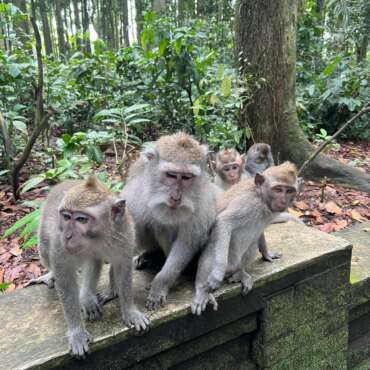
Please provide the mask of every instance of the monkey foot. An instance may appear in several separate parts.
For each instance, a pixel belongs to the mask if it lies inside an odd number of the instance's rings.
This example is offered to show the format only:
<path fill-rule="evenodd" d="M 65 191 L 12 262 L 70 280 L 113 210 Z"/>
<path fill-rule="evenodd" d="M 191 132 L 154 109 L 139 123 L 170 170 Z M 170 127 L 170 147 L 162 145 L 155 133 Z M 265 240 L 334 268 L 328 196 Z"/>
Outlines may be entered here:
<path fill-rule="evenodd" d="M 210 304 L 213 306 L 213 310 L 216 311 L 218 308 L 218 304 L 213 294 L 205 291 L 199 292 L 199 290 L 196 294 L 195 298 L 194 298 L 191 306 L 191 310 L 193 314 L 200 316 L 203 311 L 205 311 L 207 305 Z"/>
<path fill-rule="evenodd" d="M 86 330 L 80 329 L 75 330 L 77 331 L 73 331 L 69 333 L 69 351 L 71 355 L 75 357 L 80 359 L 84 359 L 89 352 L 89 345 L 88 345 L 91 340 L 91 336 Z"/>
<path fill-rule="evenodd" d="M 54 288 L 55 284 L 55 279 L 54 275 L 51 271 L 43 275 L 38 278 L 32 279 L 24 286 L 26 287 L 36 284 L 43 284 L 47 285 L 49 289 L 50 289 Z"/>
<path fill-rule="evenodd" d="M 100 305 L 103 305 L 112 300 L 118 297 L 118 295 L 116 291 L 110 288 L 106 290 L 97 294 L 97 298 Z"/>
<path fill-rule="evenodd" d="M 146 303 L 146 305 L 147 309 L 151 310 L 155 310 L 164 305 L 166 301 L 167 293 L 163 292 L 159 292 L 157 293 L 152 291 L 152 289 L 149 293 Z"/>
<path fill-rule="evenodd" d="M 132 327 L 134 327 L 136 331 L 141 332 L 139 331 L 144 331 L 148 329 L 150 324 L 150 321 L 144 313 L 135 308 L 134 308 L 125 313 L 125 315 L 124 320 L 127 326 Z"/>
<path fill-rule="evenodd" d="M 267 254 L 263 255 L 262 259 L 265 261 L 272 262 L 273 262 L 274 259 L 278 259 L 282 257 L 282 254 L 281 253 L 267 252 Z"/>
<path fill-rule="evenodd" d="M 100 319 L 102 315 L 101 309 L 97 296 L 94 294 L 90 294 L 80 298 L 82 310 L 85 315 L 86 316 L 88 321 L 96 321 Z"/>
<path fill-rule="evenodd" d="M 247 273 L 243 271 L 242 270 L 241 274 L 242 294 L 246 295 L 252 288 L 253 286 L 253 280 L 251 276 Z"/>
<path fill-rule="evenodd" d="M 217 290 L 220 286 L 223 280 L 213 274 L 211 274 L 208 278 L 207 282 L 207 286 L 209 291 L 213 291 Z"/>

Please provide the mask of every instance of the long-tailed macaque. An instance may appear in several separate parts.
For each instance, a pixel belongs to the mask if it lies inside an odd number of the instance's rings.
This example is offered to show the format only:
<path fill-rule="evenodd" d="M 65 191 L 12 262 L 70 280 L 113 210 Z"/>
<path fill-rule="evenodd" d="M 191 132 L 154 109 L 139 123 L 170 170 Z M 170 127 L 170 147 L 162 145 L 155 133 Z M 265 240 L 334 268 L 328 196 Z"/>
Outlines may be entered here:
<path fill-rule="evenodd" d="M 243 293 L 247 293 L 252 288 L 253 282 L 247 271 L 255 257 L 258 243 L 262 240 L 265 247 L 264 230 L 275 218 L 278 214 L 285 211 L 293 202 L 297 189 L 297 172 L 295 166 L 288 161 L 281 165 L 268 168 L 261 174 L 257 173 L 254 179 L 243 180 L 224 193 L 217 202 L 217 216 L 210 240 L 200 259 L 196 279 L 196 293 L 192 305 L 192 312 L 199 315 L 203 312 L 208 302 L 217 310 L 217 303 L 212 293 L 221 283 L 226 275 L 229 282 L 241 282 Z"/>
<path fill-rule="evenodd" d="M 138 244 L 145 252 L 136 259 L 137 268 L 142 268 L 151 256 L 161 249 L 166 257 L 163 267 L 153 280 L 147 300 L 147 307 L 152 310 L 165 303 L 168 292 L 179 276 L 201 247 L 205 245 L 216 216 L 215 191 L 206 171 L 207 149 L 201 145 L 190 136 L 184 133 L 178 133 L 173 135 L 163 136 L 143 149 L 140 157 L 130 169 L 128 181 L 122 193 L 122 197 L 126 199 L 128 207 L 134 218 L 137 229 Z"/>
<path fill-rule="evenodd" d="M 132 285 L 132 256 L 135 243 L 135 233 L 133 221 L 125 205 L 125 200 L 115 195 L 93 177 L 85 181 L 66 181 L 54 187 L 50 192 L 43 207 L 39 229 L 39 253 L 43 265 L 49 269 L 49 273 L 32 282 L 45 283 L 51 288 L 55 282 L 58 295 L 61 302 L 68 327 L 69 352 L 74 356 L 84 358 L 89 349 L 90 336 L 85 327 L 81 314 L 81 308 L 91 321 L 101 317 L 101 310 L 96 294 L 96 287 L 100 274 L 103 260 L 111 263 L 110 277 L 115 280 L 110 283 L 118 292 L 123 320 L 130 326 L 134 326 L 136 330 L 143 330 L 148 327 L 149 321 L 146 316 L 137 309 L 133 302 Z M 82 285 L 79 290 L 76 274 L 82 268 Z"/>
<path fill-rule="evenodd" d="M 224 149 L 220 151 L 216 154 L 215 161 L 215 173 L 214 183 L 223 191 L 227 190 L 242 179 L 247 177 L 244 169 L 245 165 L 245 155 L 240 155 L 236 149 L 233 148 L 229 149 Z"/>
<path fill-rule="evenodd" d="M 270 145 L 263 143 L 257 143 L 252 145 L 249 149 L 247 153 L 245 164 L 245 169 L 248 177 L 253 178 L 258 173 L 262 173 L 266 169 L 274 165 L 274 161 Z"/>

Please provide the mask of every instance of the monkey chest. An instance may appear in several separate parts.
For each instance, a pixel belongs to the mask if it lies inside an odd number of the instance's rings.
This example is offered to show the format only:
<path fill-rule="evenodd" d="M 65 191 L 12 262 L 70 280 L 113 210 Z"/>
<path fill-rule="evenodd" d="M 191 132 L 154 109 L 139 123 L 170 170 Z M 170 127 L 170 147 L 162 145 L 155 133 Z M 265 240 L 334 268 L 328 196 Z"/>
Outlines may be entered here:
<path fill-rule="evenodd" d="M 170 228 L 163 226 L 157 226 L 155 230 L 155 236 L 156 240 L 167 257 L 171 249 L 172 245 L 175 240 L 177 236 L 177 230 L 174 230 L 174 228 Z"/>

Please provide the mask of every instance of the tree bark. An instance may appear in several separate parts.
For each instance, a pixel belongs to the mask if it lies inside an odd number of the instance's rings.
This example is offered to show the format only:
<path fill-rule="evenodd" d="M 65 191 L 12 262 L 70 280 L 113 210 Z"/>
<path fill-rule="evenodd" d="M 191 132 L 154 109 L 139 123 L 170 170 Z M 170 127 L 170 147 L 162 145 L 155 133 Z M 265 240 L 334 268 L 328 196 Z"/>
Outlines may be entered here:
<path fill-rule="evenodd" d="M 25 20 L 23 20 L 15 23 L 22 29 L 23 33 L 24 34 L 19 34 L 16 29 L 16 31 L 21 40 L 26 41 L 27 41 L 27 38 L 30 33 L 29 23 L 28 22 L 28 18 Z M 27 15 L 27 10 L 26 1 L 24 0 L 13 0 L 14 5 L 18 7 L 21 11 L 23 13 L 26 15 Z"/>
<path fill-rule="evenodd" d="M 66 52 L 64 32 L 63 20 L 61 10 L 61 4 L 60 0 L 54 0 L 55 10 L 55 17 L 57 30 L 58 42 L 59 51 L 60 55 L 65 55 Z"/>
<path fill-rule="evenodd" d="M 122 16 L 123 37 L 124 44 L 126 47 L 130 45 L 129 36 L 129 31 L 128 33 L 129 25 L 128 6 L 127 0 L 122 0 L 120 1 L 121 5 L 121 9 L 120 9 Z"/>
<path fill-rule="evenodd" d="M 42 24 L 42 28 L 43 32 L 45 49 L 46 55 L 50 56 L 51 55 L 53 54 L 53 48 L 51 35 L 48 17 L 48 14 L 47 9 L 45 4 L 45 0 L 40 0 L 38 1 Z"/>
<path fill-rule="evenodd" d="M 82 0 L 82 17 L 83 35 L 84 49 L 86 53 L 90 54 L 91 52 L 91 47 L 89 31 L 89 26 L 90 22 L 88 10 L 87 5 L 87 0 Z"/>
<path fill-rule="evenodd" d="M 136 16 L 136 30 L 137 40 L 139 44 L 140 42 L 140 36 L 143 26 L 143 20 L 144 22 L 143 15 L 143 9 L 144 11 L 143 1 L 141 0 L 135 0 Z"/>
<path fill-rule="evenodd" d="M 78 0 L 73 0 L 73 5 L 74 19 L 74 23 L 76 30 L 76 41 L 77 49 L 80 50 L 81 50 L 82 46 L 81 33 L 81 23 L 80 19 L 79 2 Z"/>
<path fill-rule="evenodd" d="M 254 142 L 265 142 L 270 144 L 277 163 L 286 160 L 290 160 L 300 166 L 307 160 L 314 149 L 305 136 L 299 126 L 295 103 L 296 50 L 297 0 L 239 0 L 236 9 L 236 34 L 237 56 L 241 52 L 240 64 L 242 76 L 253 74 L 259 81 L 260 87 L 254 85 L 252 100 L 242 109 L 240 125 L 244 127 L 249 126 L 252 130 Z M 305 176 L 314 179 L 319 179 L 325 176 L 337 183 L 370 193 L 370 176 L 352 167 L 343 165 L 330 157 L 320 154 L 310 164 L 304 172 Z"/>
<path fill-rule="evenodd" d="M 366 58 L 368 45 L 369 41 L 369 35 L 367 32 L 362 38 L 360 43 L 357 46 L 356 51 L 357 59 L 357 63 L 361 63 Z"/>

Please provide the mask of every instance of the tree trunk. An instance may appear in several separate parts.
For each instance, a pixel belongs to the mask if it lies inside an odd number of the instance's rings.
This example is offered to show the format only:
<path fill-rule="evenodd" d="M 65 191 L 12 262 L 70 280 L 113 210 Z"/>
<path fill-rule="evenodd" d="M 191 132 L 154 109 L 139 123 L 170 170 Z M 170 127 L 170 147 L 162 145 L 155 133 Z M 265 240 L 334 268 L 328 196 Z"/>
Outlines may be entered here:
<path fill-rule="evenodd" d="M 58 42 L 59 51 L 60 55 L 65 55 L 66 52 L 65 43 L 64 31 L 63 20 L 61 12 L 61 1 L 59 0 L 54 0 L 55 10 L 55 17 L 57 30 Z"/>
<path fill-rule="evenodd" d="M 161 15 L 165 13 L 166 9 L 166 0 L 153 0 L 152 7 L 153 10 L 156 14 Z"/>
<path fill-rule="evenodd" d="M 367 33 L 364 35 L 363 36 L 361 42 L 357 46 L 356 50 L 357 58 L 357 63 L 360 63 L 366 58 L 368 45 L 369 41 L 369 34 Z"/>
<path fill-rule="evenodd" d="M 135 0 L 136 16 L 136 20 L 135 18 L 136 24 L 136 30 L 137 40 L 139 44 L 140 42 L 140 36 L 143 26 L 143 20 L 144 22 L 143 15 L 143 9 L 144 11 L 143 1 L 141 0 Z"/>
<path fill-rule="evenodd" d="M 82 46 L 81 33 L 81 25 L 79 7 L 79 1 L 77 0 L 73 0 L 73 5 L 74 19 L 74 23 L 76 30 L 76 39 L 77 49 L 80 50 L 81 50 Z"/>
<path fill-rule="evenodd" d="M 85 52 L 90 54 L 91 52 L 91 47 L 89 31 L 89 26 L 90 22 L 88 10 L 87 5 L 87 0 L 82 0 L 82 20 L 83 32 L 84 48 Z"/>
<path fill-rule="evenodd" d="M 30 33 L 29 23 L 28 22 L 28 18 L 25 20 L 15 22 L 17 26 L 23 31 L 22 34 L 17 33 L 21 40 L 26 41 L 27 41 L 27 38 Z M 14 5 L 18 7 L 26 16 L 27 14 L 27 10 L 26 1 L 24 0 L 13 0 Z"/>
<path fill-rule="evenodd" d="M 130 45 L 129 36 L 129 31 L 128 33 L 129 25 L 128 6 L 128 0 L 122 0 L 120 1 L 121 5 L 121 9 L 120 10 L 122 14 L 122 18 L 123 36 L 124 44 L 125 46 L 129 46 Z"/>
<path fill-rule="evenodd" d="M 50 56 L 51 55 L 53 54 L 53 50 L 52 41 L 49 23 L 47 9 L 45 4 L 45 0 L 39 0 L 39 7 L 42 23 L 42 28 L 43 32 L 45 49 L 46 55 Z"/>
<path fill-rule="evenodd" d="M 260 87 L 255 86 L 251 102 L 242 110 L 240 124 L 252 128 L 254 142 L 265 142 L 270 144 L 277 162 L 290 159 L 300 167 L 313 151 L 313 147 L 307 140 L 299 126 L 295 103 L 296 50 L 297 0 L 239 0 L 236 9 L 236 36 L 237 54 L 242 53 L 240 60 L 242 75 L 252 74 L 259 82 Z M 370 176 L 352 167 L 343 165 L 331 158 L 320 154 L 307 168 L 304 174 L 308 177 L 316 179 L 326 176 L 337 183 L 356 188 L 363 191 L 370 192 Z"/>

